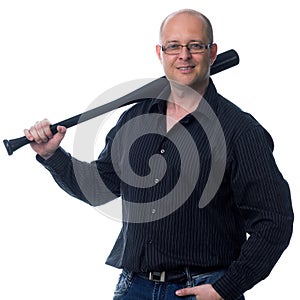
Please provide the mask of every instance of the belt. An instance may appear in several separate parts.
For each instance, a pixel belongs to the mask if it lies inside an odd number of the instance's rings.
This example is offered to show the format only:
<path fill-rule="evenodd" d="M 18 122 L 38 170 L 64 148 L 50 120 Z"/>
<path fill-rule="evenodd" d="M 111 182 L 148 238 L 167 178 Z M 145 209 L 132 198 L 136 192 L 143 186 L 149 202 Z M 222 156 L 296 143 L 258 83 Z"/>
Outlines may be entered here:
<path fill-rule="evenodd" d="M 152 271 L 148 272 L 136 273 L 136 275 L 142 278 L 156 282 L 161 282 L 180 283 L 184 283 L 188 280 L 191 280 L 192 278 L 201 274 L 209 273 L 221 269 L 219 268 L 192 268 L 186 267 L 181 269 L 168 271 Z"/>

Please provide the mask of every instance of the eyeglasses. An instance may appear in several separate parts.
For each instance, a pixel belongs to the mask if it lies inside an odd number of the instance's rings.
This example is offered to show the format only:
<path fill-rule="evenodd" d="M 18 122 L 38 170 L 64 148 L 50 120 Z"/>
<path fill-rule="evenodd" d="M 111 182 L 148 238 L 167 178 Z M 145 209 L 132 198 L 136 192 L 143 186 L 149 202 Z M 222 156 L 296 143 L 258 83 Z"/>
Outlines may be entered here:
<path fill-rule="evenodd" d="M 206 45 L 202 43 L 198 42 L 189 42 L 188 44 L 184 45 L 179 44 L 174 42 L 170 43 L 169 43 L 165 46 L 161 46 L 162 51 L 167 54 L 173 55 L 177 55 L 181 53 L 183 47 L 186 47 L 189 51 L 192 54 L 196 54 L 203 53 L 205 50 L 210 48 L 213 44 L 211 43 Z"/>

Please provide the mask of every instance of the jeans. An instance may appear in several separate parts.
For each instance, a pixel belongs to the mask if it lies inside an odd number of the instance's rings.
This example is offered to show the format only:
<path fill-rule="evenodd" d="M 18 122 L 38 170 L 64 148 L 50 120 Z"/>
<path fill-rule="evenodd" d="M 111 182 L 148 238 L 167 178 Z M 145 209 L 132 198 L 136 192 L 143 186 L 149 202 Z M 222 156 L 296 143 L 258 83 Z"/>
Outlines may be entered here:
<path fill-rule="evenodd" d="M 193 277 L 191 283 L 187 282 L 186 284 L 176 283 L 172 283 L 156 282 L 142 278 L 130 272 L 123 270 L 121 274 L 115 291 L 113 300 L 180 300 L 178 299 L 187 300 L 196 300 L 196 296 L 180 297 L 176 296 L 175 292 L 179 289 L 189 287 L 195 286 L 203 284 L 212 284 L 225 274 L 225 270 L 202 274 Z M 238 300 L 243 300 L 245 299 L 242 295 Z"/>

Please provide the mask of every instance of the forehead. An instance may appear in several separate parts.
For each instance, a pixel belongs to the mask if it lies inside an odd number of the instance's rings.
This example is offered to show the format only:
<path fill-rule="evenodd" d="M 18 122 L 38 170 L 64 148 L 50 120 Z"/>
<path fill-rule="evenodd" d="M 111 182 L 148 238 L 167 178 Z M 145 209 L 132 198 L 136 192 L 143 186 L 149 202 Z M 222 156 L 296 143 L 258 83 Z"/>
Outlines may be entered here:
<path fill-rule="evenodd" d="M 192 14 L 183 13 L 171 17 L 166 20 L 163 27 L 162 26 L 161 37 L 162 41 L 181 41 L 196 40 L 207 41 L 208 39 L 206 32 L 206 24 L 204 20 L 201 16 L 197 16 Z"/>

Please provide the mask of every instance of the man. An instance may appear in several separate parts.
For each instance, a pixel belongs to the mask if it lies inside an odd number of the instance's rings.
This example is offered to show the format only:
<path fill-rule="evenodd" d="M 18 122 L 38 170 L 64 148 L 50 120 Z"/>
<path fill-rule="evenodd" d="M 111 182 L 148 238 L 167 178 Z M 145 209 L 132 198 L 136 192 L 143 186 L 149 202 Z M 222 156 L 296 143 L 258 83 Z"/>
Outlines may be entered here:
<path fill-rule="evenodd" d="M 213 31 L 209 20 L 199 12 L 192 10 L 181 10 L 170 15 L 162 22 L 160 33 L 160 45 L 156 45 L 156 51 L 170 85 L 156 97 L 137 104 L 123 114 L 116 125 L 107 136 L 105 148 L 95 162 L 85 163 L 74 159 L 59 146 L 67 129 L 58 125 L 58 133 L 52 136 L 48 120 L 44 120 L 25 130 L 26 137 L 32 141 L 31 146 L 37 153 L 37 159 L 49 170 L 56 181 L 66 192 L 94 206 L 100 205 L 121 196 L 123 201 L 123 228 L 106 263 L 123 269 L 113 299 L 135 300 L 146 299 L 201 299 L 207 300 L 230 299 L 244 299 L 243 293 L 268 276 L 274 266 L 289 243 L 292 234 L 293 216 L 289 187 L 279 171 L 272 154 L 273 142 L 267 131 L 252 117 L 218 94 L 210 77 L 210 67 L 217 56 L 217 46 L 213 41 Z"/>

